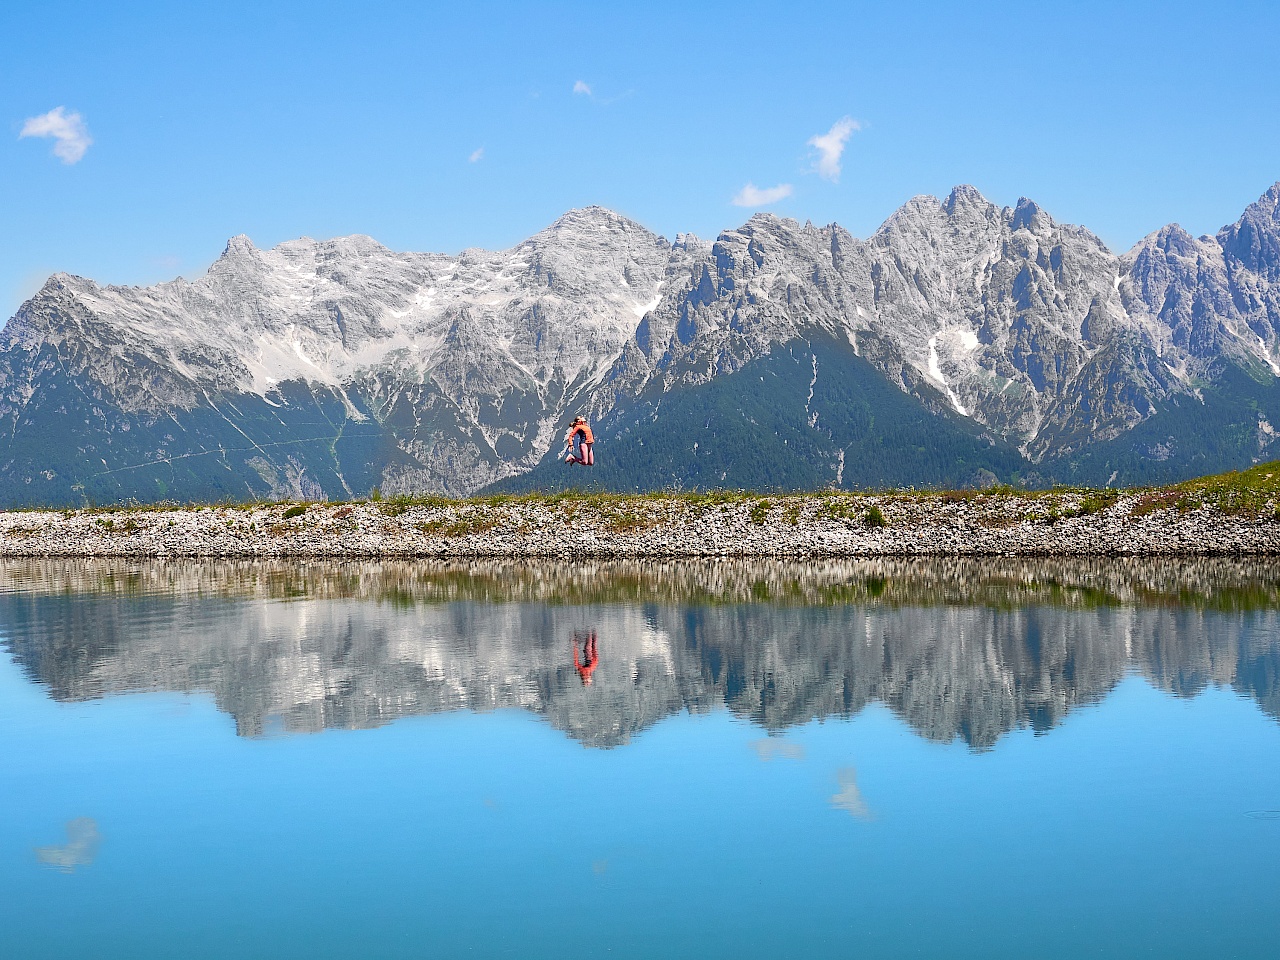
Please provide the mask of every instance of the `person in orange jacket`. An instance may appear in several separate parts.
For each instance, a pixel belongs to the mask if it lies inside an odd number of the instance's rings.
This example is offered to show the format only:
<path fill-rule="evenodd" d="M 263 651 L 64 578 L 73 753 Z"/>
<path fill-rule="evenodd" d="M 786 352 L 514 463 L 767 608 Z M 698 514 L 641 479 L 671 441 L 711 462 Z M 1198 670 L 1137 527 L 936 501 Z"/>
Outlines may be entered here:
<path fill-rule="evenodd" d="M 594 466 L 593 444 L 594 440 L 592 430 L 583 416 L 577 416 L 565 436 L 566 449 L 565 464 L 574 463 L 579 465 Z"/>
<path fill-rule="evenodd" d="M 579 634 L 575 632 L 573 640 L 573 651 L 575 668 L 585 686 L 589 686 L 592 682 L 592 676 L 599 663 L 596 632 L 592 629 L 583 641 L 582 658 L 579 658 L 578 646 Z"/>

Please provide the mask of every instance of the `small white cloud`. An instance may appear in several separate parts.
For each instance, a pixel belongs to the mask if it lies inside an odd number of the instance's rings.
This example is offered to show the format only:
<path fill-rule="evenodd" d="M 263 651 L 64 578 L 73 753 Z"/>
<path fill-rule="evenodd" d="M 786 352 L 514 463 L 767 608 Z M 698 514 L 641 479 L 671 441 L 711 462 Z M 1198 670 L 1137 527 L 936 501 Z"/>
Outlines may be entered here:
<path fill-rule="evenodd" d="M 815 171 L 826 179 L 837 182 L 841 172 L 841 160 L 846 144 L 853 132 L 861 129 L 861 124 L 847 116 L 837 121 L 826 134 L 816 135 L 807 141 L 808 145 L 815 148 L 818 155 L 813 164 Z"/>
<path fill-rule="evenodd" d="M 780 184 L 774 187 L 762 188 L 757 187 L 752 183 L 748 182 L 731 201 L 733 205 L 744 207 L 761 207 L 770 205 L 790 196 L 794 190 L 790 184 Z"/>
<path fill-rule="evenodd" d="M 484 156 L 484 147 L 479 147 L 470 154 L 468 159 L 470 163 L 478 163 Z"/>
<path fill-rule="evenodd" d="M 573 94 L 583 94 L 589 96 L 592 94 L 592 90 L 590 86 L 582 80 L 579 80 L 574 83 L 572 90 Z"/>
<path fill-rule="evenodd" d="M 26 119 L 18 138 L 34 137 L 43 138 L 53 138 L 57 141 L 52 152 L 67 165 L 76 163 L 82 158 L 93 141 L 81 116 L 75 112 L 68 113 L 64 107 L 58 106 L 46 114 Z"/>

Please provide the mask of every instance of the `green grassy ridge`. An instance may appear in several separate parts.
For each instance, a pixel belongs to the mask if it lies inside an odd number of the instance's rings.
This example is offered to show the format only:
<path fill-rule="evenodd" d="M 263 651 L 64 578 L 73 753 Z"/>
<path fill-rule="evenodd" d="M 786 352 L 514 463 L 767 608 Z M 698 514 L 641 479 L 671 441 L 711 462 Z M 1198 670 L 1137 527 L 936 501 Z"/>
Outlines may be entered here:
<path fill-rule="evenodd" d="M 1227 514 L 1247 516 L 1280 515 L 1280 461 L 1267 462 L 1242 471 L 1228 471 L 1164 486 L 1122 488 L 1065 486 L 1033 491 L 1002 484 L 983 489 L 925 490 L 894 488 L 852 491 L 830 489 L 784 493 L 729 490 L 624 493 L 571 489 L 553 492 L 499 493 L 457 498 L 435 495 L 400 495 L 384 498 L 375 491 L 372 497 L 341 501 L 253 500 L 195 503 L 123 504 L 77 508 L 20 507 L 8 513 L 55 512 L 66 516 L 213 510 L 243 512 L 279 509 L 287 520 L 306 516 L 314 507 L 329 510 L 372 504 L 382 515 L 395 517 L 413 508 L 465 510 L 484 508 L 531 506 L 559 508 L 588 506 L 613 515 L 639 505 L 677 504 L 689 508 L 747 505 L 754 522 L 765 523 L 773 510 L 804 502 L 822 501 L 831 516 L 853 519 L 857 510 L 868 512 L 882 502 L 906 501 L 943 504 L 1017 499 L 1044 506 L 1044 516 L 1051 519 L 1088 515 L 1108 509 L 1124 498 L 1137 498 L 1129 513 L 1135 517 L 1163 509 L 1190 510 L 1208 507 Z"/>

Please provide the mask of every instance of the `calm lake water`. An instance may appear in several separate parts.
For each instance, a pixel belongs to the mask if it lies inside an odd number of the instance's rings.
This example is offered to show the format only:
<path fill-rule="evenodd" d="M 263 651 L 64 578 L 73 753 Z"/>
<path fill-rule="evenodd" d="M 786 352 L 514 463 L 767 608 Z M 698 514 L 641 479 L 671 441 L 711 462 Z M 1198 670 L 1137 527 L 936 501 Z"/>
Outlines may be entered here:
<path fill-rule="evenodd" d="M 624 957 L 1273 958 L 1280 954 L 1280 580 L 1272 564 L 1217 563 L 978 563 L 464 565 L 0 563 L 0 955 L 16 958 L 219 958 Z"/>

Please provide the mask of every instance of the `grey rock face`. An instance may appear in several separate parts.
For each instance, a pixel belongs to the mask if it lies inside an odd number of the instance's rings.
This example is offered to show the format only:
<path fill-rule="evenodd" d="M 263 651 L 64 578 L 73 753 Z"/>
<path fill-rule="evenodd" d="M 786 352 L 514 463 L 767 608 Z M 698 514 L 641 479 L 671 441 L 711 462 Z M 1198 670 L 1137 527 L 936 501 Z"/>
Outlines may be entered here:
<path fill-rule="evenodd" d="M 634 390 L 636 379 L 663 375 L 666 385 L 695 382 L 734 368 L 774 344 L 815 330 L 844 335 L 895 383 L 940 408 L 972 418 L 1023 447 L 1032 461 L 1070 450 L 1072 444 L 1113 437 L 1148 417 L 1156 401 L 1187 384 L 1186 358 L 1209 349 L 1203 318 L 1196 317 L 1196 337 L 1173 338 L 1174 318 L 1155 316 L 1137 304 L 1127 309 L 1121 286 L 1127 265 L 1084 228 L 1060 225 L 1027 199 L 1012 208 L 997 208 L 969 187 L 959 187 L 943 202 L 917 197 L 895 213 L 869 241 L 861 242 L 837 226 L 818 229 L 761 215 L 722 236 L 683 296 L 667 297 L 638 333 L 638 351 L 624 355 L 620 388 Z M 1254 364 L 1264 345 L 1251 343 Z M 1179 291 L 1195 279 L 1182 276 Z"/>
<path fill-rule="evenodd" d="M 1246 210 L 1240 220 L 1211 237 L 1193 238 L 1175 224 L 1145 238 L 1123 260 L 1126 275 L 1122 288 L 1126 309 L 1145 322 L 1155 338 L 1165 340 L 1174 365 L 1182 361 L 1199 374 L 1225 356 L 1252 366 L 1260 374 L 1280 375 L 1276 361 L 1280 327 L 1280 182 Z"/>
<path fill-rule="evenodd" d="M 0 479 L 18 500 L 53 502 L 102 485 L 103 495 L 156 499 L 171 482 L 191 496 L 211 495 L 199 482 L 215 475 L 225 495 L 351 495 L 376 484 L 388 492 L 465 493 L 532 468 L 549 452 L 566 417 L 580 411 L 600 418 L 643 391 L 666 393 L 731 375 L 778 346 L 819 336 L 839 340 L 935 413 L 968 421 L 1021 449 L 1030 464 L 1047 462 L 1127 434 L 1179 398 L 1196 398 L 1229 364 L 1271 389 L 1280 372 L 1280 190 L 1279 183 L 1215 237 L 1192 238 L 1177 225 L 1162 228 L 1119 257 L 1082 227 L 1059 224 L 1031 200 L 997 208 L 971 187 L 958 187 L 944 200 L 915 197 L 864 242 L 836 225 L 817 227 L 761 214 L 709 244 L 685 234 L 672 243 L 601 207 L 576 210 L 509 251 L 436 254 L 393 253 L 367 237 L 292 241 L 265 252 L 238 236 L 204 277 L 143 288 L 107 287 L 59 274 L 17 312 L 0 339 Z M 1256 429 L 1259 458 L 1270 452 L 1276 431 L 1260 412 Z M 157 488 L 118 478 L 149 476 Z M 50 436 L 57 438 L 59 457 L 47 457 Z"/>
<path fill-rule="evenodd" d="M 215 412 L 239 432 L 252 433 L 239 418 L 246 401 L 280 411 L 298 407 L 297 390 L 331 399 L 339 408 L 331 442 L 348 422 L 387 424 L 392 451 L 378 479 L 386 491 L 431 490 L 461 493 L 532 465 L 544 454 L 567 403 L 605 370 L 633 334 L 639 318 L 690 255 L 630 221 L 599 208 L 570 212 L 540 234 L 505 252 L 464 251 L 460 256 L 393 253 L 366 237 L 294 241 L 260 252 L 245 237 L 235 237 L 205 277 L 144 288 L 103 288 L 80 278 L 58 275 L 11 320 L 4 333 L 1 411 L 21 425 L 21 410 L 33 395 L 90 384 L 94 403 L 149 426 L 198 409 Z M 255 438 L 245 446 L 275 474 L 288 473 L 289 463 Z"/>
<path fill-rule="evenodd" d="M 943 201 L 921 196 L 905 204 L 865 243 L 835 225 L 820 229 L 759 214 L 738 230 L 723 232 L 684 290 L 670 292 L 643 322 L 595 405 L 601 410 L 655 379 L 667 390 L 734 371 L 775 344 L 818 331 L 845 337 L 892 381 L 933 407 L 974 419 L 997 435 L 1016 442 L 1033 463 L 1119 436 L 1150 417 L 1167 397 L 1196 392 L 1195 382 L 1224 360 L 1240 364 L 1269 381 L 1280 375 L 1275 359 L 1277 296 L 1274 280 L 1280 259 L 1279 184 L 1215 239 L 1193 240 L 1176 226 L 1166 227 L 1120 258 L 1084 228 L 1060 224 L 1026 198 L 1012 208 L 996 208 L 971 187 L 958 187 Z"/>

